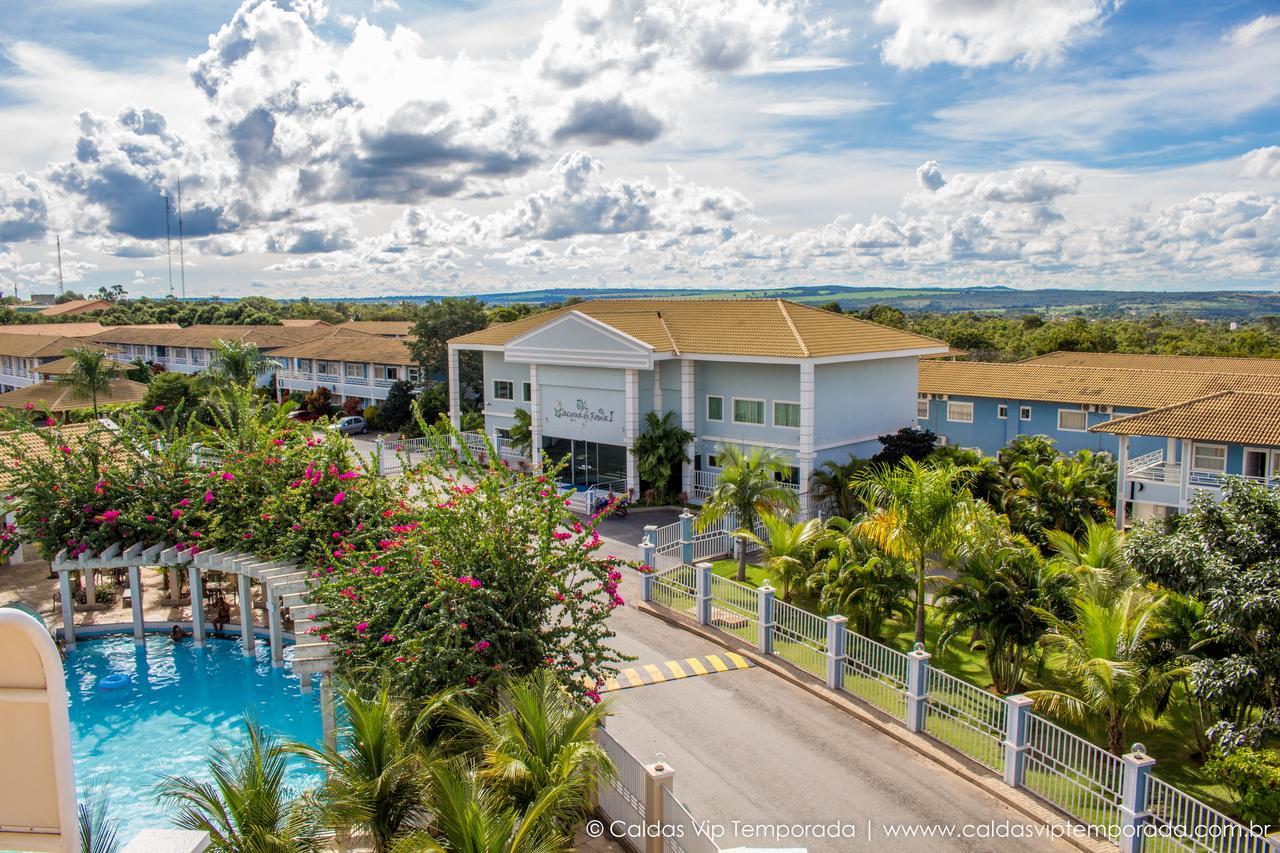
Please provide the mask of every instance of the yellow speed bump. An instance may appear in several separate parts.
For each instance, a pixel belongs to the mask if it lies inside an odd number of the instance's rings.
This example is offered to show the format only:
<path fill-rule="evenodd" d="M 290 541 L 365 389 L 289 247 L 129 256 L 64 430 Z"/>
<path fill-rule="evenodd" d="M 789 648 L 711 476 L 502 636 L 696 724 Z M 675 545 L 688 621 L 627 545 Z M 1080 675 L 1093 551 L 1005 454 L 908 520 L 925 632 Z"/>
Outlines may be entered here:
<path fill-rule="evenodd" d="M 703 676 L 749 668 L 753 665 L 741 655 L 730 652 L 701 657 L 667 661 L 660 664 L 645 664 L 621 670 L 615 677 L 607 678 L 599 689 L 602 693 L 693 677 Z"/>

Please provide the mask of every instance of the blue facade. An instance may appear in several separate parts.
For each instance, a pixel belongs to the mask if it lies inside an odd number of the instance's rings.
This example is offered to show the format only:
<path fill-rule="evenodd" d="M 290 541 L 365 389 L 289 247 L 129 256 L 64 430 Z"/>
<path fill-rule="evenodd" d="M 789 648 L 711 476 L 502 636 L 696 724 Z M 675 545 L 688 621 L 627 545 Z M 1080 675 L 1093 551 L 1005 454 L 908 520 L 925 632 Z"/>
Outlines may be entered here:
<path fill-rule="evenodd" d="M 1133 407 L 1115 407 L 1111 413 L 1084 411 L 1083 429 L 1071 429 L 1060 423 L 1060 416 L 1069 422 L 1079 418 L 1080 405 L 1045 401 L 1002 399 L 949 395 L 947 400 L 937 399 L 928 400 L 928 417 L 918 418 L 918 426 L 945 437 L 948 444 L 981 450 L 985 455 L 992 456 L 1019 435 L 1044 435 L 1054 440 L 1058 450 L 1069 455 L 1085 449 L 1095 452 L 1107 452 L 1115 456 L 1118 451 L 1118 439 L 1116 435 L 1087 431 L 1092 427 L 1112 419 L 1139 413 L 1145 409 Z M 1166 438 L 1132 437 L 1129 444 L 1129 453 L 1131 457 L 1166 448 Z M 962 420 L 969 406 L 973 407 L 971 421 Z"/>

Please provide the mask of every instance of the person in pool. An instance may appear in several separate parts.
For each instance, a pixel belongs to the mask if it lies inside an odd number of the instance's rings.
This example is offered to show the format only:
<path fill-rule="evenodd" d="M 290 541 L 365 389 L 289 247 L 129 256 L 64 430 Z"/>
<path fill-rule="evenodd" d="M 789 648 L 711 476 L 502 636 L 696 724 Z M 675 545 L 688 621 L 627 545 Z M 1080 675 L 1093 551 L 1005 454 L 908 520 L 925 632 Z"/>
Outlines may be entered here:
<path fill-rule="evenodd" d="M 219 595 L 215 608 L 213 623 L 215 632 L 221 633 L 223 629 L 230 620 L 230 608 L 224 596 Z"/>
<path fill-rule="evenodd" d="M 171 634 L 171 638 L 174 643 L 178 643 L 186 636 L 186 632 L 182 629 L 180 625 L 175 624 L 172 629 Z"/>

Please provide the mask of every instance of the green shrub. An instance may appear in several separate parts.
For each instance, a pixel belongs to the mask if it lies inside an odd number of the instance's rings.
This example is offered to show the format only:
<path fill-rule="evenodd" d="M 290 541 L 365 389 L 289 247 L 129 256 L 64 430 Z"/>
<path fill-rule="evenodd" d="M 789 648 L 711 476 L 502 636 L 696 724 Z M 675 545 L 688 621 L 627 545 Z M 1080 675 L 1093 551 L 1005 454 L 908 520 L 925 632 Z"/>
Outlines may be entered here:
<path fill-rule="evenodd" d="M 1206 772 L 1230 791 L 1236 807 L 1237 817 L 1247 823 L 1271 827 L 1280 822 L 1280 754 L 1272 750 L 1238 747 L 1228 755 L 1216 757 L 1205 765 Z"/>
<path fill-rule="evenodd" d="M 363 410 L 363 416 L 368 425 L 372 429 L 381 429 L 382 425 L 379 419 L 379 408 L 375 405 L 370 405 Z"/>

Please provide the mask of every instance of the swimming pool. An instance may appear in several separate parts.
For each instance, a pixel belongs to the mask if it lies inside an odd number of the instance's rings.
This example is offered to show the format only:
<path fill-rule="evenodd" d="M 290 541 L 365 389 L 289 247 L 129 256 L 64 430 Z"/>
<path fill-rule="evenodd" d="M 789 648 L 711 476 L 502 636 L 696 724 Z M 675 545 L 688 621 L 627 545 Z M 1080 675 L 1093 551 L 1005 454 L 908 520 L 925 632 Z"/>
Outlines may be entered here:
<path fill-rule="evenodd" d="M 269 732 L 280 738 L 319 744 L 323 738 L 317 690 L 303 696 L 291 668 L 271 669 L 267 644 L 258 642 L 254 659 L 245 657 L 237 640 L 210 639 L 204 652 L 196 650 L 190 637 L 175 645 L 167 635 L 148 635 L 144 647 L 136 646 L 131 636 L 113 636 L 82 641 L 65 661 L 77 786 L 81 800 L 96 787 L 105 788 L 122 843 L 142 829 L 171 827 L 171 818 L 153 796 L 154 785 L 164 776 L 185 774 L 208 780 L 204 763 L 214 742 L 241 744 L 245 739 L 244 716 L 247 711 Z M 288 782 L 299 791 L 317 783 L 322 777 L 303 761 L 294 760 Z M 127 688 L 105 692 L 98 690 L 98 679 L 116 672 L 131 677 Z M 286 661 L 293 653 L 286 645 Z"/>

